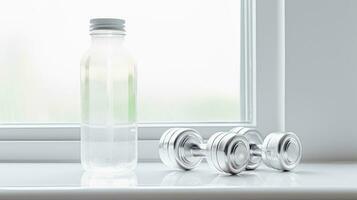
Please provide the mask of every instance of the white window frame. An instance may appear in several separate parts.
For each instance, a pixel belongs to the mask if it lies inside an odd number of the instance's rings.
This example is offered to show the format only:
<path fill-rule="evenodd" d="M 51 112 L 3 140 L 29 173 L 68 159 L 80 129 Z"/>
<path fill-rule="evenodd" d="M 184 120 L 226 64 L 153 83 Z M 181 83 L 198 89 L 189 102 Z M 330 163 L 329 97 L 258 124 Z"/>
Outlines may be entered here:
<path fill-rule="evenodd" d="M 242 24 L 245 30 L 242 34 L 244 46 L 242 60 L 244 64 L 242 68 L 243 72 L 241 77 L 245 82 L 241 88 L 245 95 L 242 101 L 242 107 L 247 108 L 249 112 L 243 111 L 247 115 L 242 118 L 249 119 L 244 122 L 210 123 L 166 123 L 162 124 L 150 123 L 139 124 L 139 160 L 143 161 L 150 160 L 158 160 L 158 141 L 162 133 L 170 127 L 191 127 L 199 131 L 206 138 L 218 131 L 228 130 L 237 126 L 257 126 L 257 120 L 264 121 L 264 118 L 269 118 L 273 117 L 260 112 L 256 109 L 274 106 L 270 102 L 267 106 L 264 100 L 270 98 L 271 94 L 279 94 L 282 88 L 279 88 L 274 91 L 270 91 L 270 95 L 266 94 L 264 86 L 272 80 L 270 74 L 264 71 L 256 70 L 256 5 L 255 0 L 242 0 Z M 80 131 L 79 124 L 4 124 L 0 126 L 0 162 L 78 162 L 80 153 Z M 272 59 L 276 67 L 270 70 L 282 71 L 284 65 L 284 60 L 273 57 L 267 59 Z M 279 32 L 283 26 L 283 21 L 273 21 L 278 28 L 270 30 L 273 32 Z M 284 41 L 278 36 L 276 40 L 278 50 L 284 47 Z M 284 6 L 283 0 L 278 0 L 273 7 Z M 259 79 L 257 84 L 262 83 L 262 87 L 256 88 L 256 75 Z M 280 119 L 282 117 L 280 112 L 272 118 Z M 257 106 L 256 97 L 256 93 L 260 99 Z M 257 115 L 263 116 L 257 118 Z M 261 127 L 265 128 L 265 124 Z"/>

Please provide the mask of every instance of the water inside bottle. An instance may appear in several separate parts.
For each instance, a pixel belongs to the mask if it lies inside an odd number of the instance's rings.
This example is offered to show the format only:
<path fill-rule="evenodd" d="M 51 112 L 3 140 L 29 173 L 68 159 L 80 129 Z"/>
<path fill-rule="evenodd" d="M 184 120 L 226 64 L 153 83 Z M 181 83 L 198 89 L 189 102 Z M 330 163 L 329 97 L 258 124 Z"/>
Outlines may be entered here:
<path fill-rule="evenodd" d="M 136 142 L 137 138 L 137 128 L 135 124 L 121 125 L 92 125 L 82 124 L 81 129 L 81 138 L 82 136 L 81 144 L 82 152 L 81 158 L 85 169 L 89 171 L 93 170 L 98 171 L 125 171 L 134 169 L 137 161 L 137 146 Z"/>

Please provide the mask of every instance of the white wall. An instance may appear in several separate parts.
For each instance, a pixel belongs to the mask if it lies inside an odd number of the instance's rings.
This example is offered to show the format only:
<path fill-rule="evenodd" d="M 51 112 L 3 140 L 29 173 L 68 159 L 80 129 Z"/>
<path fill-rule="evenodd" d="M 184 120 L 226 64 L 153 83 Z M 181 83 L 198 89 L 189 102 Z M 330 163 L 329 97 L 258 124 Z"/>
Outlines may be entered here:
<path fill-rule="evenodd" d="M 357 0 L 286 0 L 286 128 L 297 133 L 301 137 L 304 149 L 305 161 L 312 160 L 357 160 L 357 33 Z"/>

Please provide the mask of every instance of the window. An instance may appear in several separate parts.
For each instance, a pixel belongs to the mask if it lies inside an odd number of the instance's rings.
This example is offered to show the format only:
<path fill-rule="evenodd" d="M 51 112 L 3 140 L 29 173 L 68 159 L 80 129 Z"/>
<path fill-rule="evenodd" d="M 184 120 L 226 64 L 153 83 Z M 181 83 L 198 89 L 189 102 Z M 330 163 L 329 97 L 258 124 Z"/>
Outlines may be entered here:
<path fill-rule="evenodd" d="M 6 0 L 0 8 L 0 22 L 2 26 L 0 37 L 0 140 L 53 141 L 79 141 L 79 63 L 82 55 L 91 43 L 88 28 L 90 18 L 99 17 L 115 17 L 127 19 L 126 45 L 138 60 L 138 92 L 139 140 L 157 140 L 168 126 L 194 126 L 203 132 L 205 137 L 219 130 L 224 126 L 234 126 L 240 124 L 250 125 L 255 124 L 255 27 L 254 0 L 107 0 L 75 1 L 65 0 L 61 1 L 33 0 Z M 43 145 L 47 148 L 56 144 L 31 143 L 17 155 L 21 158 L 34 147 Z M 56 143 L 57 148 L 62 148 L 71 157 L 69 149 L 77 149 L 70 143 Z M 8 148 L 23 149 L 9 143 Z M 40 159 L 48 159 L 47 154 Z M 28 154 L 26 159 L 32 159 Z"/>
<path fill-rule="evenodd" d="M 253 107 L 252 90 L 252 48 L 249 16 L 244 14 L 249 6 L 248 1 L 226 0 L 182 0 L 178 1 L 172 0 L 139 0 L 121 1 L 115 0 L 93 1 L 84 1 L 10 0 L 0 7 L 2 30 L 0 34 L 0 97 L 0 123 L 18 123 L 22 124 L 45 123 L 79 123 L 79 61 L 89 44 L 88 22 L 91 17 L 119 17 L 127 20 L 127 45 L 138 60 L 138 108 L 139 122 L 151 123 L 252 122 Z"/>
<path fill-rule="evenodd" d="M 0 161 L 78 161 L 79 157 L 79 65 L 80 59 L 90 43 L 88 28 L 90 18 L 99 17 L 116 17 L 126 19 L 126 43 L 138 61 L 139 80 L 138 84 L 139 136 L 139 159 L 157 159 L 157 142 L 163 131 L 172 126 L 194 126 L 205 138 L 217 131 L 226 130 L 235 125 L 256 125 L 255 89 L 255 0 L 102 0 L 78 1 L 60 0 L 5 0 L 0 8 L 0 21 L 2 28 L 0 35 L 0 141 L 3 152 L 11 152 L 0 156 Z M 259 77 L 265 86 L 269 79 L 269 73 L 264 73 L 264 77 Z M 265 88 L 261 86 L 257 92 L 267 96 Z M 266 118 L 271 118 L 270 114 L 266 113 Z"/>

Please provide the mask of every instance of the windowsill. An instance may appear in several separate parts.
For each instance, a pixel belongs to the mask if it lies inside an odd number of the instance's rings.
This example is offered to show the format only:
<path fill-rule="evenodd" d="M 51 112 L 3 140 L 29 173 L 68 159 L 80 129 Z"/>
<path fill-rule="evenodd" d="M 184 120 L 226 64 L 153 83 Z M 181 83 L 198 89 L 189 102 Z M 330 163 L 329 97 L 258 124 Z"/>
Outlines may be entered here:
<path fill-rule="evenodd" d="M 136 171 L 130 175 L 118 176 L 114 178 L 109 176 L 96 178 L 82 172 L 80 165 L 76 163 L 0 163 L 0 199 L 128 199 L 230 199 L 284 199 L 288 198 L 309 199 L 321 199 L 325 198 L 332 199 L 355 199 L 357 195 L 357 163 L 306 164 L 302 164 L 293 172 L 284 173 L 262 167 L 255 171 L 251 171 L 235 176 L 218 175 L 205 164 L 193 171 L 187 172 L 171 170 L 160 163 L 140 163 Z"/>

